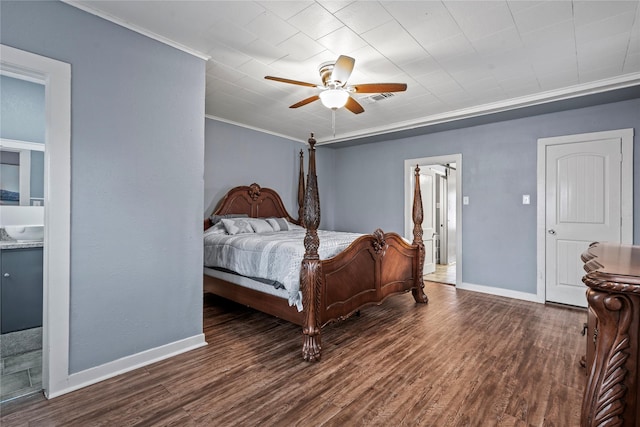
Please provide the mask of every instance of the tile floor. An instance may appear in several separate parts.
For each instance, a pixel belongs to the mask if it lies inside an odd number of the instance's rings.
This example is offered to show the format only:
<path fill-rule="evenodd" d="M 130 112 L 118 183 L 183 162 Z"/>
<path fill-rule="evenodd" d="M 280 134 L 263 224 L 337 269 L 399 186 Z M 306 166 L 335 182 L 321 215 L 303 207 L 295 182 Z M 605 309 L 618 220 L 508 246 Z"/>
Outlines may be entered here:
<path fill-rule="evenodd" d="M 428 274 L 424 276 L 424 280 L 429 281 L 448 284 L 455 285 L 456 281 L 456 263 L 447 265 L 436 264 L 436 270 L 434 273 Z"/>
<path fill-rule="evenodd" d="M 4 402 L 19 397 L 39 392 L 42 390 L 42 350 L 35 350 L 29 352 L 10 356 L 0 359 L 0 402 Z"/>

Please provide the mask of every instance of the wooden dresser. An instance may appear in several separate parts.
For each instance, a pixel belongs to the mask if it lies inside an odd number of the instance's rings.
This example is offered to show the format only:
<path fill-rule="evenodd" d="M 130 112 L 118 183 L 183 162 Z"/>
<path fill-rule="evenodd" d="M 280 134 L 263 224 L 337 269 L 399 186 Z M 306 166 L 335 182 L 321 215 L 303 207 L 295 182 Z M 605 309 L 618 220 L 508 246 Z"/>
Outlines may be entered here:
<path fill-rule="evenodd" d="M 586 364 L 588 378 L 582 405 L 581 426 L 627 426 L 640 427 L 640 383 L 638 357 L 638 349 L 640 338 L 640 246 L 630 246 L 594 243 L 581 255 L 586 273 L 583 280 L 587 287 L 588 311 Z"/>

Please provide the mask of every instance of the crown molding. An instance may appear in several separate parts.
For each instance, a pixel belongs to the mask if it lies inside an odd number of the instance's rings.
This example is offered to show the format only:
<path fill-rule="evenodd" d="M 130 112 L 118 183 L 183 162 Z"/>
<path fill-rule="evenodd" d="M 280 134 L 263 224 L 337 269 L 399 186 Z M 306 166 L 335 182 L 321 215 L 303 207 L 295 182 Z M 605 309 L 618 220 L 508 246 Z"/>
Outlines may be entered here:
<path fill-rule="evenodd" d="M 640 85 L 640 73 L 630 73 L 618 77 L 591 82 L 506 100 L 452 111 L 433 115 L 418 119 L 397 123 L 390 126 L 382 126 L 344 134 L 336 138 L 319 140 L 317 146 L 349 141 L 358 138 L 364 138 L 435 125 L 460 120 L 544 104 L 612 91 Z"/>
<path fill-rule="evenodd" d="M 295 142 L 299 142 L 305 144 L 308 142 L 302 139 L 292 137 L 288 135 L 283 134 L 274 132 L 261 128 L 245 124 L 227 119 L 212 115 L 205 114 L 205 118 L 233 125 L 255 131 L 290 140 Z"/>
<path fill-rule="evenodd" d="M 98 9 L 92 7 L 84 3 L 81 3 L 75 0 L 61 0 L 62 2 L 96 16 L 138 33 L 167 45 L 197 57 L 206 61 L 210 59 L 210 55 L 206 54 L 148 30 L 142 28 L 132 24 Z"/>

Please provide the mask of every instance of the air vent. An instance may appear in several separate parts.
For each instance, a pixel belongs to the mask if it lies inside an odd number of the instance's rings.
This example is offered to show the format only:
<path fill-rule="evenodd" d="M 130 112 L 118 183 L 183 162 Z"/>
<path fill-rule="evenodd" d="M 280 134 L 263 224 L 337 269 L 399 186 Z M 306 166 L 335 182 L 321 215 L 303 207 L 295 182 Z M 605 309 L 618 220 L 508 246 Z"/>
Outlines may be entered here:
<path fill-rule="evenodd" d="M 395 94 L 390 92 L 375 94 L 374 94 L 360 98 L 360 100 L 365 102 L 369 104 L 382 101 L 395 96 Z"/>
<path fill-rule="evenodd" d="M 388 92 L 386 93 L 375 94 L 371 96 L 372 99 L 377 102 L 395 96 L 393 93 Z"/>

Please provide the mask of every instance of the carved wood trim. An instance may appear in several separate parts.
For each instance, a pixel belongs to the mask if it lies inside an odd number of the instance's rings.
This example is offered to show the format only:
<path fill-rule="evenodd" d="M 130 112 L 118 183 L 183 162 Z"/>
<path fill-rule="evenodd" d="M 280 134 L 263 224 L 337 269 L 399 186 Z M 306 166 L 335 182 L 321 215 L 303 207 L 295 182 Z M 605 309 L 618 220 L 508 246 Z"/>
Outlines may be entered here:
<path fill-rule="evenodd" d="M 249 196 L 253 201 L 257 201 L 260 196 L 261 191 L 261 187 L 256 183 L 252 183 L 249 187 L 248 192 Z"/>
<path fill-rule="evenodd" d="M 588 286 L 587 297 L 589 304 L 587 328 L 589 333 L 588 339 L 587 358 L 588 378 L 583 401 L 581 419 L 581 426 L 639 426 L 640 414 L 640 390 L 638 386 L 640 379 L 638 359 L 640 343 L 640 247 L 636 246 L 595 242 L 580 256 L 585 263 L 584 268 L 587 273 L 583 278 L 583 282 Z"/>
<path fill-rule="evenodd" d="M 605 426 L 619 426 L 623 424 L 623 417 L 625 402 L 626 387 L 624 383 L 628 371 L 625 365 L 629 356 L 628 350 L 630 342 L 629 329 L 632 318 L 631 304 L 627 296 L 616 294 L 612 294 L 596 291 L 589 291 L 588 296 L 589 303 L 597 317 L 598 327 L 593 338 L 596 344 L 593 366 L 593 370 L 588 380 L 583 401 L 581 426 L 586 427 Z"/>
<path fill-rule="evenodd" d="M 217 207 L 213 214 L 217 215 L 234 214 L 245 214 L 252 218 L 263 217 L 283 217 L 292 223 L 299 224 L 299 221 L 293 218 L 287 211 L 278 193 L 274 190 L 266 187 L 262 187 L 255 182 L 248 186 L 241 186 L 235 187 L 228 191 Z M 210 226 L 210 222 L 207 218 L 204 222 L 205 231 Z"/>
<path fill-rule="evenodd" d="M 375 253 L 379 256 L 383 256 L 387 247 L 387 245 L 385 237 L 385 233 L 379 228 L 374 231 L 372 245 Z"/>
<path fill-rule="evenodd" d="M 600 275 L 596 272 L 584 277 L 583 278 L 583 282 L 588 286 L 595 289 L 599 289 L 605 291 L 627 293 L 640 295 L 640 286 L 638 285 L 613 281 L 609 281 L 611 276 L 603 277 L 599 277 Z"/>
<path fill-rule="evenodd" d="M 308 259 L 304 259 L 302 263 L 300 284 L 303 294 L 304 317 L 303 332 L 303 339 L 302 356 L 305 361 L 313 362 L 321 360 L 321 326 L 320 311 L 322 280 L 321 264 L 319 260 Z"/>
<path fill-rule="evenodd" d="M 416 247 L 410 244 L 396 233 L 382 233 L 374 232 L 374 234 L 364 235 L 355 240 L 349 247 L 334 257 L 321 261 L 324 284 L 322 296 L 322 326 L 334 321 L 346 318 L 363 307 L 370 305 L 378 305 L 392 295 L 408 292 L 415 287 L 414 275 L 417 256 Z M 346 283 L 349 287 L 348 292 L 344 292 Z M 376 246 L 382 250 L 376 254 Z"/>
<path fill-rule="evenodd" d="M 421 196 L 420 175 L 420 168 L 417 164 L 414 173 L 414 192 L 412 218 L 414 223 L 413 234 L 414 238 L 413 243 L 418 249 L 418 258 L 416 268 L 414 289 L 412 289 L 412 294 L 416 302 L 421 303 L 428 303 L 428 298 L 424 291 L 424 287 L 423 274 L 425 258 L 425 249 L 423 239 L 423 231 L 422 227 L 423 217 L 423 205 Z"/>
<path fill-rule="evenodd" d="M 300 225 L 304 226 L 303 216 L 304 206 L 305 183 L 304 176 L 304 157 L 303 150 L 300 150 L 299 157 L 299 166 L 298 189 L 298 195 L 297 199 L 298 203 L 298 218 L 300 222 Z"/>
<path fill-rule="evenodd" d="M 306 229 L 304 242 L 305 252 L 302 264 L 300 285 L 303 295 L 303 304 L 305 312 L 305 322 L 303 328 L 304 339 L 302 353 L 304 360 L 309 361 L 319 361 L 321 356 L 321 342 L 320 327 L 321 323 L 320 312 L 321 290 L 323 286 L 323 278 L 321 272 L 321 265 L 318 254 L 319 242 L 317 231 L 320 221 L 320 206 L 315 163 L 315 141 L 312 133 L 309 139 L 309 165 L 306 190 L 304 200 L 303 219 Z"/>

